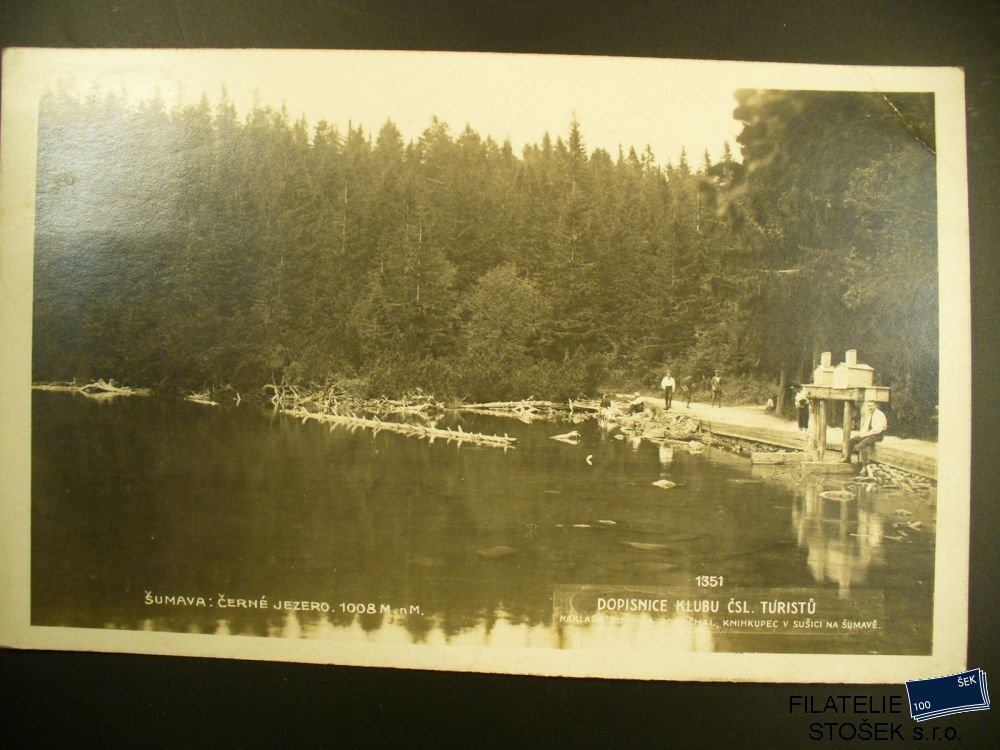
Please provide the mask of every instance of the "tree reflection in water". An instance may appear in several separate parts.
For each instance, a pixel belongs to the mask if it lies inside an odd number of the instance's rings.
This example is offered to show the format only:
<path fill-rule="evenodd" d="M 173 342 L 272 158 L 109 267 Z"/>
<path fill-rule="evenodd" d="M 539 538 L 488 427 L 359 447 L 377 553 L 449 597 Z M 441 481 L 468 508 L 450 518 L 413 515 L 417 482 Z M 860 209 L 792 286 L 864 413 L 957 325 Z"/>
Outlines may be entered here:
<path fill-rule="evenodd" d="M 842 486 L 803 481 L 799 474 L 752 471 L 746 459 L 712 448 L 700 453 L 609 438 L 597 425 L 582 424 L 579 446 L 549 440 L 553 424 L 508 422 L 489 417 L 445 417 L 443 423 L 516 436 L 518 449 L 507 452 L 413 440 L 396 434 L 335 430 L 246 407 L 213 409 L 158 399 L 123 399 L 103 404 L 58 393 L 36 393 L 33 400 L 32 615 L 34 624 L 318 639 L 586 648 L 621 637 L 629 646 L 696 651 L 793 650 L 802 644 L 717 631 L 702 616 L 636 616 L 620 624 L 565 627 L 553 619 L 553 591 L 561 585 L 640 587 L 687 593 L 699 575 L 725 575 L 727 598 L 742 589 L 811 591 L 845 600 L 883 591 L 892 648 L 915 654 L 929 649 L 934 569 L 934 499 L 853 488 L 851 500 L 826 500 L 819 493 Z M 205 597 L 207 606 L 145 605 L 144 593 Z M 268 607 L 255 610 L 212 607 L 219 595 L 268 599 Z M 274 609 L 279 600 L 324 602 L 327 611 Z M 921 531 L 897 529 L 900 508 Z M 855 644 L 832 641 L 817 647 L 849 653 Z M 346 607 L 373 602 L 375 612 Z M 668 491 L 652 485 L 662 478 L 673 484 Z"/>

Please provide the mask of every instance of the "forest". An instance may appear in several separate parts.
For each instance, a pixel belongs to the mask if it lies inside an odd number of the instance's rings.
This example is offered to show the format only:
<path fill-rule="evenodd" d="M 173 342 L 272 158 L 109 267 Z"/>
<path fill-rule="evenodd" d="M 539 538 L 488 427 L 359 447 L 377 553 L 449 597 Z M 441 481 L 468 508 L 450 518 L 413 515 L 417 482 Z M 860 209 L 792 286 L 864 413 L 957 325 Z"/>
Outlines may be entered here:
<path fill-rule="evenodd" d="M 727 145 L 720 159 L 683 153 L 676 163 L 659 164 L 647 146 L 624 144 L 614 153 L 586 147 L 586 123 L 571 120 L 559 136 L 543 135 L 522 150 L 435 119 L 409 143 L 390 120 L 377 133 L 292 119 L 285 110 L 259 104 L 242 117 L 227 96 L 169 108 L 161 99 L 132 103 L 124 94 L 49 92 L 39 104 L 32 377 L 37 381 L 104 378 L 159 389 L 234 389 L 252 395 L 266 383 L 340 384 L 364 396 L 398 395 L 418 389 L 444 399 L 488 400 L 593 396 L 601 389 L 655 387 L 665 367 L 699 382 L 717 368 L 752 392 L 784 394 L 792 383 L 806 381 L 821 352 L 854 349 L 892 391 L 893 432 L 935 435 L 938 392 L 938 284 L 934 102 L 929 94 L 741 90 L 734 93 L 733 115 L 742 125 L 738 156 Z"/>

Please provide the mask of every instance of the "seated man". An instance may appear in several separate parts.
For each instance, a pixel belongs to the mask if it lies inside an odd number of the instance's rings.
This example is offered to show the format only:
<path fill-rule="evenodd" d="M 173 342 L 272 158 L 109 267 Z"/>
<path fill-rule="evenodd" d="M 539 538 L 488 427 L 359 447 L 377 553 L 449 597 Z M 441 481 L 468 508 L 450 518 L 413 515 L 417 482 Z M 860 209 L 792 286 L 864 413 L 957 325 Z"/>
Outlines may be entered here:
<path fill-rule="evenodd" d="M 887 427 L 887 418 L 874 402 L 865 402 L 862 408 L 862 413 L 858 432 L 845 437 L 847 446 L 843 462 L 850 462 L 852 453 L 856 450 L 863 467 L 868 465 L 868 450 L 884 438 Z"/>
<path fill-rule="evenodd" d="M 645 404 L 639 392 L 636 392 L 634 399 L 629 402 L 629 414 L 633 414 L 642 413 L 645 408 Z"/>

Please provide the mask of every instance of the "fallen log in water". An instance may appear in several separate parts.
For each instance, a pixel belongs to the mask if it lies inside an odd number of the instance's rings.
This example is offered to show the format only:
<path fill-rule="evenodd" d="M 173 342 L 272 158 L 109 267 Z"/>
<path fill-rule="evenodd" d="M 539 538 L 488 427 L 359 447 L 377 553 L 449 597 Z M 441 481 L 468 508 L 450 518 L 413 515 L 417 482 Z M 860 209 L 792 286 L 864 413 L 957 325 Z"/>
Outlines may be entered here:
<path fill-rule="evenodd" d="M 377 404 L 379 413 L 394 414 L 408 414 L 421 416 L 425 416 L 427 412 L 435 410 L 435 405 L 429 402 L 425 402 L 416 404 L 408 403 L 404 401 L 382 400 Z"/>
<path fill-rule="evenodd" d="M 201 393 L 192 393 L 185 397 L 185 400 L 196 403 L 213 406 L 219 406 L 218 402 L 212 400 L 210 394 L 206 391 Z"/>
<path fill-rule="evenodd" d="M 443 413 L 444 406 L 431 396 L 419 391 L 412 393 L 405 394 L 399 399 L 392 399 L 384 397 L 374 400 L 369 399 L 362 402 L 363 410 L 380 415 L 385 414 L 398 414 L 411 415 L 426 418 L 430 415 Z"/>
<path fill-rule="evenodd" d="M 359 427 L 376 431 L 386 430 L 413 437 L 426 438 L 432 442 L 436 439 L 442 439 L 451 442 L 466 443 L 505 448 L 513 448 L 516 441 L 514 437 L 465 432 L 459 427 L 454 430 L 369 418 L 345 415 L 314 413 L 302 409 L 286 410 L 285 413 L 301 418 L 303 422 L 313 419 L 321 422 L 350 427 Z"/>
<path fill-rule="evenodd" d="M 107 382 L 102 378 L 90 383 L 80 386 L 75 383 L 59 383 L 35 384 L 31 387 L 36 390 L 77 392 L 89 397 L 132 396 L 148 396 L 153 392 L 148 388 L 135 388 L 127 386 L 118 386 L 113 379 Z"/>
<path fill-rule="evenodd" d="M 123 395 L 129 393 L 132 389 L 120 387 L 116 385 L 113 380 L 107 382 L 102 378 L 80 387 L 77 389 L 84 393 L 115 393 Z"/>
<path fill-rule="evenodd" d="M 567 410 L 570 408 L 568 404 L 564 404 L 548 401 L 527 399 L 519 401 L 486 402 L 463 405 L 457 408 L 495 409 L 508 410 L 524 409 L 528 408 L 537 409 L 562 409 Z"/>
<path fill-rule="evenodd" d="M 549 419 L 546 415 L 541 415 L 536 413 L 530 412 L 505 411 L 493 409 L 480 409 L 468 407 L 453 408 L 452 411 L 460 411 L 464 413 L 495 417 L 499 416 L 507 418 L 516 419 L 526 424 L 530 424 L 537 420 Z"/>
<path fill-rule="evenodd" d="M 36 383 L 31 386 L 33 390 L 52 391 L 80 391 L 79 387 L 75 383 L 61 382 L 51 382 L 49 383 Z"/>

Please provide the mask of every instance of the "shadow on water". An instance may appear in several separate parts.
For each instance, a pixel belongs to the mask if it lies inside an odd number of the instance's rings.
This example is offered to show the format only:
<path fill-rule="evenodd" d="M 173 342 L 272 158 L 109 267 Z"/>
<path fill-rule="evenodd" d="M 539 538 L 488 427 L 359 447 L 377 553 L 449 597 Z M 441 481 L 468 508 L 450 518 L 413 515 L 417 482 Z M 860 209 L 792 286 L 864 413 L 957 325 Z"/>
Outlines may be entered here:
<path fill-rule="evenodd" d="M 613 636 L 640 645 L 686 650 L 926 653 L 930 650 L 934 547 L 934 498 L 838 482 L 808 481 L 786 470 L 752 471 L 746 460 L 714 448 L 695 453 L 685 448 L 619 440 L 593 423 L 573 426 L 583 434 L 578 445 L 549 440 L 563 425 L 509 421 L 487 416 L 449 415 L 439 425 L 516 436 L 516 450 L 460 445 L 301 421 L 251 406 L 217 408 L 153 398 L 97 402 L 60 393 L 33 394 L 32 544 L 32 619 L 35 624 L 304 638 L 388 640 L 434 643 L 506 643 L 583 648 Z M 556 610 L 564 587 L 595 587 L 593 591 L 640 591 L 644 597 L 690 600 L 708 595 L 696 586 L 697 576 L 723 576 L 724 587 L 711 594 L 724 603 L 735 595 L 814 596 L 828 611 L 881 619 L 878 633 L 761 633 L 723 625 L 724 613 L 643 613 L 623 622 L 559 621 Z"/>

